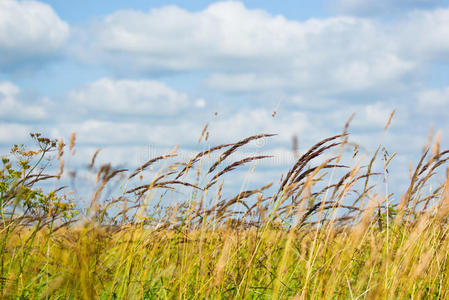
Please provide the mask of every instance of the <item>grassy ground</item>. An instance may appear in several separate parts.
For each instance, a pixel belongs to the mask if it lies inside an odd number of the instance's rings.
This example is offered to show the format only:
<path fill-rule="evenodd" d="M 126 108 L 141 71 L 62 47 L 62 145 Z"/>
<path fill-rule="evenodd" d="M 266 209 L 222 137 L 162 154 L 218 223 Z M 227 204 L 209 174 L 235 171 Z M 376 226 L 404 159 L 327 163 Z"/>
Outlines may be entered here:
<path fill-rule="evenodd" d="M 32 152 L 19 147 L 13 148 L 14 159 L 3 159 L 1 195 L 1 293 L 3 298 L 37 299 L 234 299 L 328 299 L 337 298 L 360 299 L 426 298 L 445 299 L 449 297 L 449 276 L 448 254 L 449 176 L 439 184 L 432 181 L 433 175 L 446 167 L 448 152 L 440 151 L 438 140 L 426 149 L 410 175 L 410 184 L 398 203 L 392 203 L 389 193 L 369 183 L 373 176 L 387 177 L 388 158 L 378 159 L 379 149 L 365 166 L 356 162 L 349 166 L 343 164 L 342 148 L 351 146 L 345 133 L 319 142 L 301 156 L 279 183 L 241 192 L 233 197 L 222 196 L 222 176 L 240 166 L 265 158 L 258 155 L 231 162 L 233 152 L 251 142 L 269 135 L 253 136 L 233 144 L 218 146 L 199 153 L 187 162 L 167 166 L 144 185 L 125 188 L 127 184 L 142 174 L 146 168 L 168 156 L 153 159 L 132 172 L 105 166 L 95 168 L 95 156 L 90 166 L 97 174 L 97 187 L 87 212 L 81 213 L 68 194 L 59 189 L 45 192 L 39 189 L 39 184 L 48 180 L 58 180 L 64 171 L 64 143 L 33 136 L 39 147 Z M 191 189 L 191 196 L 170 206 L 153 205 L 175 189 Z M 49 153 L 55 153 L 60 166 L 58 174 L 50 175 L 38 166 Z M 116 197 L 105 193 L 107 187 L 125 181 L 123 192 Z M 205 168 L 202 163 L 208 155 L 219 150 L 218 159 Z M 187 174 L 196 170 L 203 180 L 189 181 Z M 379 159 L 382 167 L 375 173 L 374 167 Z M 73 148 L 74 136 L 68 149 Z M 353 158 L 357 155 L 355 146 Z"/>

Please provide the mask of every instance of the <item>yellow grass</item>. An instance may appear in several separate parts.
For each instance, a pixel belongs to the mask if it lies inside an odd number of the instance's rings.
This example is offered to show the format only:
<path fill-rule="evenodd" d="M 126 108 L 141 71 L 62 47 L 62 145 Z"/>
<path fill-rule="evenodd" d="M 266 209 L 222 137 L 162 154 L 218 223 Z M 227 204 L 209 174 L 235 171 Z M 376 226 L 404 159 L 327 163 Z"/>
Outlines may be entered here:
<path fill-rule="evenodd" d="M 438 140 L 424 152 L 411 175 L 409 187 L 397 203 L 392 202 L 388 189 L 388 166 L 391 160 L 385 157 L 380 170 L 374 171 L 380 148 L 365 166 L 353 156 L 352 165 L 344 167 L 343 147 L 352 147 L 344 133 L 321 141 L 301 156 L 279 182 L 229 196 L 222 195 L 222 177 L 242 165 L 263 159 L 257 156 L 233 161 L 232 154 L 251 141 L 270 136 L 264 135 L 250 137 L 233 144 L 219 146 L 202 152 L 183 164 L 176 163 L 163 168 L 143 185 L 128 187 L 131 181 L 154 163 L 163 161 L 174 154 L 153 159 L 119 180 L 113 181 L 129 171 L 106 166 L 96 168 L 98 184 L 87 213 L 76 215 L 70 201 L 62 195 L 34 199 L 26 188 L 34 189 L 32 162 L 14 177 L 5 165 L 3 170 L 1 241 L 1 293 L 3 298 L 37 299 L 325 299 L 341 298 L 354 299 L 449 299 L 448 237 L 449 191 L 448 171 L 443 182 L 433 182 L 433 189 L 427 192 L 434 173 L 445 167 L 448 152 L 439 150 Z M 187 198 L 168 207 L 153 205 L 174 190 L 192 191 Z M 122 183 L 123 191 L 118 195 L 105 197 L 105 188 Z M 217 160 L 210 161 L 210 168 L 197 168 L 206 163 L 209 153 L 222 150 Z M 371 186 L 370 179 L 374 176 L 386 177 L 383 186 Z M 62 166 L 63 145 L 47 144 L 59 149 L 58 158 Z M 332 153 L 318 164 L 313 163 L 317 157 Z M 187 175 L 198 170 L 193 182 Z M 95 169 L 93 157 L 90 168 Z M 73 135 L 70 150 L 75 140 Z"/>

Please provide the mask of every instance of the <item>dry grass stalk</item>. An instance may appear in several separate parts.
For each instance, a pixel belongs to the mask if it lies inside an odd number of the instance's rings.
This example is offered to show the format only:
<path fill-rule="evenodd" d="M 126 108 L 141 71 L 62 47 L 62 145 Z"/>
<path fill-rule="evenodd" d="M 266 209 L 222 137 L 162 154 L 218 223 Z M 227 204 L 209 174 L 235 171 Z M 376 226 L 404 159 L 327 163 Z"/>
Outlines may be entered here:
<path fill-rule="evenodd" d="M 245 158 L 241 160 L 235 162 L 229 165 L 215 175 L 206 186 L 205 189 L 209 189 L 212 185 L 216 183 L 215 179 L 217 179 L 224 174 L 233 170 L 238 166 L 242 165 L 255 160 L 258 160 L 273 157 L 271 156 L 261 155 L 263 156 L 254 156 Z"/>
<path fill-rule="evenodd" d="M 251 136 L 240 141 L 232 145 L 232 147 L 224 152 L 219 158 L 210 168 L 208 172 L 209 173 L 213 172 L 218 165 L 223 161 L 230 155 L 240 147 L 244 146 L 245 145 L 251 141 L 267 137 L 275 136 L 275 134 L 261 134 L 257 135 Z"/>
<path fill-rule="evenodd" d="M 207 130 L 208 127 L 208 123 L 206 123 L 204 127 L 198 140 L 198 143 L 200 143 Z"/>
<path fill-rule="evenodd" d="M 95 161 L 98 155 L 101 150 L 101 148 L 98 148 L 95 152 L 91 159 L 91 162 L 89 166 L 89 169 L 92 169 L 95 163 Z"/>
<path fill-rule="evenodd" d="M 130 179 L 134 177 L 156 162 L 160 160 L 163 160 L 171 157 L 175 157 L 177 155 L 175 154 L 171 154 L 167 155 L 164 155 L 156 157 L 152 159 L 151 159 L 133 171 L 133 173 L 127 178 Z"/>
<path fill-rule="evenodd" d="M 185 166 L 179 173 L 176 177 L 177 180 L 179 178 L 187 172 L 189 168 L 190 168 L 202 157 L 206 155 L 208 155 L 214 152 L 223 148 L 229 147 L 230 146 L 234 144 L 223 144 L 211 148 L 207 150 L 200 152 L 188 161 Z"/>
<path fill-rule="evenodd" d="M 332 141 L 344 135 L 336 135 L 331 137 L 324 139 L 313 146 L 304 154 L 299 158 L 295 164 L 289 171 L 285 177 L 284 181 L 281 184 L 279 189 L 278 194 L 282 191 L 289 182 L 292 183 L 292 179 L 296 177 L 298 172 L 299 172 L 314 158 L 318 156 L 325 151 L 334 147 L 342 143 L 333 143 L 330 145 L 324 147 L 320 147 L 328 142 Z"/>
<path fill-rule="evenodd" d="M 257 189 L 244 190 L 227 198 L 223 179 L 215 194 L 209 195 L 207 189 L 201 189 L 203 180 L 211 179 L 206 186 L 213 184 L 240 165 L 266 157 L 254 155 L 232 163 L 213 174 L 198 166 L 198 172 L 205 177 L 192 183 L 178 179 L 205 155 L 226 148 L 218 161 L 213 161 L 214 169 L 238 148 L 264 135 L 257 135 L 233 144 L 219 146 L 200 152 L 184 164 L 176 163 L 164 168 L 147 184 L 124 190 L 122 195 L 106 195 L 107 187 L 116 187 L 120 177 L 126 182 L 165 156 L 148 161 L 126 177 L 119 176 L 127 169 L 116 169 L 109 165 L 101 166 L 97 173 L 97 186 L 88 214 L 69 220 L 61 215 L 49 215 L 49 211 L 39 211 L 36 207 L 24 208 L 29 214 L 18 216 L 6 210 L 22 195 L 4 196 L 2 209 L 8 219 L 0 224 L 1 239 L 0 290 L 2 297 L 18 298 L 26 294 L 34 298 L 93 298 L 190 298 L 194 297 L 243 299 L 256 297 L 289 298 L 297 297 L 310 298 L 449 298 L 448 230 L 449 198 L 449 168 L 444 183 L 428 188 L 434 175 L 447 165 L 449 151 L 441 151 L 438 134 L 432 148 L 427 146 L 414 171 L 400 204 L 390 204 L 391 194 L 380 197 L 368 179 L 384 173 L 376 172 L 374 164 L 381 145 L 365 167 L 358 162 L 349 164 L 335 162 L 346 157 L 326 154 L 339 146 L 350 145 L 347 141 L 335 141 L 344 134 L 325 139 L 314 145 L 296 161 L 285 177 L 276 184 L 274 195 L 268 196 L 272 183 Z M 56 177 L 36 169 L 19 183 L 25 185 Z M 171 205 L 163 202 L 171 191 L 176 192 L 176 202 Z M 159 198 L 148 198 L 152 188 L 162 188 Z M 382 172 L 390 165 L 393 155 L 384 159 Z M 312 165 L 316 158 L 325 157 L 318 166 Z M 187 198 L 179 198 L 186 190 L 192 191 Z M 58 202 L 52 198 L 52 209 L 57 209 Z"/>
<path fill-rule="evenodd" d="M 394 116 L 395 112 L 395 110 L 392 110 L 392 111 L 384 128 L 384 131 L 386 131 L 391 123 L 392 120 Z"/>

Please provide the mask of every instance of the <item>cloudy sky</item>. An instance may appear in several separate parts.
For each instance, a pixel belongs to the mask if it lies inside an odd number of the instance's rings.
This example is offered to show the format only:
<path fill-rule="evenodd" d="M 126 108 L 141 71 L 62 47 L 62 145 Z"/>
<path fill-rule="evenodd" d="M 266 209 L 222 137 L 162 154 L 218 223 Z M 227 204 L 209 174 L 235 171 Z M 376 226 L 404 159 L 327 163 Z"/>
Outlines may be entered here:
<path fill-rule="evenodd" d="M 40 131 L 49 136 L 69 139 L 71 132 L 77 131 L 77 154 L 92 154 L 98 146 L 103 148 L 102 160 L 134 166 L 154 153 L 167 151 L 178 144 L 186 153 L 220 143 L 232 142 L 256 133 L 274 133 L 279 134 L 262 145 L 253 146 L 278 155 L 277 163 L 271 163 L 256 177 L 265 182 L 291 162 L 292 136 L 297 135 L 301 152 L 321 138 L 339 133 L 352 113 L 357 113 L 350 128 L 351 138 L 372 153 L 380 142 L 392 152 L 399 152 L 395 164 L 406 171 L 409 161 L 416 161 L 431 127 L 442 132 L 442 145 L 449 144 L 449 1 L 413 0 L 222 1 L 167 1 L 119 0 L 75 1 L 55 0 L 33 1 L 0 0 L 0 146 L 3 154 L 11 144 L 28 142 L 28 132 Z M 206 122 L 210 131 L 208 141 L 198 146 L 198 138 Z M 388 132 L 384 133 L 383 128 L 393 108 L 397 111 Z"/>

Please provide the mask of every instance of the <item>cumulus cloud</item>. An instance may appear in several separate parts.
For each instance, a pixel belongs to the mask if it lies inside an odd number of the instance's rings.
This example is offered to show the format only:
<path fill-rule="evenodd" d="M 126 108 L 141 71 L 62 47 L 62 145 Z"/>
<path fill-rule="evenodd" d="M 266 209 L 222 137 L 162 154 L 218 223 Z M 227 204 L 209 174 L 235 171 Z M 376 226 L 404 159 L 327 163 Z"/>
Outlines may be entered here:
<path fill-rule="evenodd" d="M 72 131 L 77 132 L 77 140 L 80 144 L 113 146 L 120 145 L 124 146 L 141 145 L 155 145 L 168 147 L 172 147 L 179 144 L 185 145 L 192 144 L 196 141 L 201 131 L 201 125 L 184 120 L 176 122 L 166 122 L 158 123 L 157 120 L 149 120 L 146 122 L 139 122 L 139 120 L 127 121 L 117 119 L 105 120 L 98 120 L 94 118 L 88 118 L 75 122 L 67 122 L 51 129 L 51 135 L 55 137 L 62 136 L 68 137 Z"/>
<path fill-rule="evenodd" d="M 279 75 L 278 76 L 272 75 L 260 75 L 253 73 L 230 74 L 216 73 L 208 77 L 205 83 L 209 88 L 226 92 L 248 92 L 269 90 L 276 89 L 281 89 L 290 87 L 295 83 L 286 81 L 285 76 Z"/>
<path fill-rule="evenodd" d="M 439 89 L 432 89 L 423 91 L 418 94 L 418 107 L 422 113 L 436 114 L 442 114 L 446 115 L 449 108 L 449 87 Z"/>
<path fill-rule="evenodd" d="M 386 125 L 390 115 L 392 111 L 391 107 L 381 102 L 372 104 L 366 105 L 363 109 L 361 119 L 363 123 L 359 125 L 371 126 L 375 126 L 381 128 Z M 397 120 L 394 121 L 397 123 Z"/>
<path fill-rule="evenodd" d="M 90 49 L 100 53 L 111 63 L 113 59 L 120 57 L 125 62 L 136 68 L 140 68 L 144 71 L 173 70 L 188 70 L 202 68 L 235 68 L 235 63 L 241 63 L 255 66 L 264 61 L 258 56 L 253 56 L 258 50 L 262 56 L 288 51 L 287 46 L 296 41 L 289 41 L 289 34 L 283 33 L 290 22 L 280 16 L 274 18 L 260 10 L 249 11 L 240 2 L 223 2 L 213 4 L 201 12 L 193 13 L 181 9 L 175 6 L 169 6 L 152 10 L 146 13 L 138 11 L 119 11 L 106 17 L 98 23 L 91 27 L 86 29 L 87 45 Z M 300 39 L 302 34 L 301 30 L 295 34 L 299 34 Z"/>
<path fill-rule="evenodd" d="M 387 84 L 395 86 L 394 82 L 415 68 L 414 62 L 401 57 L 396 43 L 385 31 L 382 25 L 371 20 L 351 17 L 339 17 L 323 19 L 310 19 L 304 22 L 289 20 L 279 15 L 273 15 L 261 10 L 248 9 L 239 1 L 216 2 L 200 12 L 189 12 L 174 6 L 153 9 L 147 13 L 139 11 L 119 11 L 105 17 L 93 25 L 77 29 L 77 43 L 82 48 L 76 50 L 84 61 L 103 64 L 125 73 L 143 73 L 201 71 L 214 72 L 206 82 L 209 87 L 221 90 L 249 91 L 259 89 L 292 87 L 334 92 L 372 88 Z"/>
<path fill-rule="evenodd" d="M 58 16 L 50 6 L 41 2 L 33 1 L 2 0 L 0 3 L 0 68 L 4 71 L 13 70 L 40 64 L 60 54 L 65 41 L 69 35 L 69 26 L 63 21 Z"/>
<path fill-rule="evenodd" d="M 39 99 L 33 103 L 29 103 L 20 99 L 19 97 L 20 91 L 19 87 L 8 81 L 0 82 L 0 116 L 3 120 L 14 121 L 21 121 L 26 122 L 43 120 L 49 115 L 45 108 L 45 104 L 49 104 L 49 100 L 45 98 L 43 99 Z"/>
<path fill-rule="evenodd" d="M 18 86 L 8 81 L 0 82 L 0 119 L 4 121 L 2 133 L 11 127 L 11 134 L 6 134 L 2 141 L 6 141 L 15 136 L 21 129 L 25 135 L 32 131 L 40 131 L 52 137 L 67 137 L 74 131 L 79 132 L 80 140 L 87 144 L 107 145 L 156 144 L 173 146 L 178 143 L 192 143 L 197 139 L 202 127 L 201 117 L 207 106 L 206 102 L 203 98 L 196 99 L 173 89 L 161 82 L 152 80 L 130 80 L 122 79 L 102 78 L 72 90 L 51 100 L 47 98 L 39 98 L 22 92 Z"/>
<path fill-rule="evenodd" d="M 208 109 L 206 102 L 203 98 L 196 99 L 174 89 L 159 81 L 144 79 L 139 80 L 127 79 L 101 78 L 74 89 L 61 96 L 58 114 L 57 125 L 46 130 L 54 137 L 69 136 L 71 132 L 76 131 L 78 135 L 78 141 L 86 145 L 96 144 L 101 145 L 146 145 L 173 146 L 177 144 L 191 144 L 197 139 L 203 125 L 200 120 L 204 109 Z"/>
<path fill-rule="evenodd" d="M 203 114 L 193 112 L 173 118 L 158 119 L 154 118 L 140 119 L 136 118 L 128 119 L 119 118 L 99 119 L 93 113 L 80 120 L 69 122 L 65 121 L 51 127 L 48 131 L 53 137 L 68 137 L 73 131 L 77 132 L 77 142 L 86 145 L 102 145 L 117 146 L 150 145 L 160 147 L 171 147 L 178 145 L 189 147 L 197 147 L 198 140 L 205 122 L 209 123 L 208 129 L 209 133 L 208 143 L 215 144 L 234 142 L 251 135 L 263 133 L 274 133 L 279 134 L 276 138 L 277 143 L 290 143 L 293 135 L 302 134 L 311 129 L 309 117 L 303 112 L 288 112 L 274 118 L 270 110 L 259 108 L 261 109 L 247 109 L 232 113 L 217 119 L 206 119 Z M 308 131 L 309 138 L 316 137 L 316 131 Z"/>
<path fill-rule="evenodd" d="M 409 14 L 403 21 L 398 24 L 397 36 L 400 38 L 402 50 L 404 56 L 413 57 L 414 60 L 428 61 L 449 62 L 449 32 L 449 8 L 445 8 L 443 9 L 439 9 L 427 11 L 416 11 Z"/>
<path fill-rule="evenodd" d="M 1 122 L 0 125 L 0 144 L 4 144 L 8 147 L 14 144 L 22 143 L 26 142 L 27 138 L 30 132 L 34 132 L 33 127 L 22 124 L 9 122 L 5 123 Z M 3 150 L 1 154 L 5 153 Z M 6 153 L 8 151 L 7 147 Z"/>
<path fill-rule="evenodd" d="M 164 84 L 160 82 L 152 80 L 130 80 L 122 79 L 102 78 L 83 86 L 68 93 L 68 98 L 74 109 L 78 109 L 82 112 L 91 114 L 108 115 L 132 116 L 136 117 L 141 116 L 155 116 L 153 115 L 167 116 L 176 114 L 190 106 L 202 107 L 206 104 L 200 98 L 194 103 L 186 94 L 175 91 Z"/>

